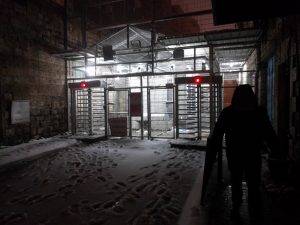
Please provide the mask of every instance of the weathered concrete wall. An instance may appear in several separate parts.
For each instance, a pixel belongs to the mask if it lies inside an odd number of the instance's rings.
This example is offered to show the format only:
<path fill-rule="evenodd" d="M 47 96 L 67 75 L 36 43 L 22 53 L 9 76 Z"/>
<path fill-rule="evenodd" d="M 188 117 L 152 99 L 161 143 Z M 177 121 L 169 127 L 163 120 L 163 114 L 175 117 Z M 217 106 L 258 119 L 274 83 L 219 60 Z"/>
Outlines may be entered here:
<path fill-rule="evenodd" d="M 67 131 L 67 108 L 65 76 L 65 61 L 52 57 L 50 53 L 63 48 L 63 23 L 61 11 L 53 6 L 48 6 L 38 1 L 22 1 L 0 0 L 0 6 L 1 10 L 0 19 L 0 59 L 1 63 L 0 72 L 1 94 L 0 98 L 1 102 L 1 138 L 0 143 L 9 144 L 13 144 L 40 136 L 46 137 Z M 30 100 L 30 123 L 12 125 L 11 120 L 11 105 L 14 100 Z"/>
<path fill-rule="evenodd" d="M 299 57 L 300 35 L 300 16 L 291 16 L 286 18 L 276 19 L 268 21 L 262 40 L 260 47 L 261 55 L 261 59 L 259 77 L 259 97 L 261 103 L 266 104 L 267 87 L 266 83 L 267 69 L 267 63 L 270 57 L 275 56 L 274 97 L 274 119 L 273 123 L 281 139 L 288 136 L 289 147 L 288 152 L 289 157 L 294 160 L 300 162 L 300 96 Z M 289 121 L 284 121 L 287 117 Z M 285 91 L 288 94 L 284 94 Z M 286 113 L 284 112 L 288 109 Z"/>

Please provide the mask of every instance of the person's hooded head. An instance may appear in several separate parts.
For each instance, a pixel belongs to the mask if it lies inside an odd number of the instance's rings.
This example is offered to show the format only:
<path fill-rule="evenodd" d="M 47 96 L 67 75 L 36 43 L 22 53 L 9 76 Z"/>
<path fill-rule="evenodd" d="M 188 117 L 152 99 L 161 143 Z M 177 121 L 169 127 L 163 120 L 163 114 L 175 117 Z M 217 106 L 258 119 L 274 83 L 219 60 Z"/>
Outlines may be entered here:
<path fill-rule="evenodd" d="M 258 104 L 257 101 L 257 99 L 253 91 L 251 86 L 247 84 L 243 85 L 241 85 L 237 86 L 234 92 L 231 103 L 232 107 L 236 108 L 234 109 L 245 110 L 252 110 L 256 108 Z"/>

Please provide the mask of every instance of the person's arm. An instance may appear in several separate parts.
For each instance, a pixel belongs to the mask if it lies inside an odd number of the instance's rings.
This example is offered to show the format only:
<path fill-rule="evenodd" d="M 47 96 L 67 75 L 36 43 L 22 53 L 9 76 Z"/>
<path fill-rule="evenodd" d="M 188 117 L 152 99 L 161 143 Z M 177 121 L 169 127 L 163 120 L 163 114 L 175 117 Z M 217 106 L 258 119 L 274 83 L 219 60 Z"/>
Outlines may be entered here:
<path fill-rule="evenodd" d="M 223 138 L 225 130 L 225 114 L 224 109 L 220 114 L 220 115 L 215 125 L 213 132 L 209 137 L 207 141 L 207 159 L 208 163 L 212 165 L 216 158 L 217 153 L 222 150 L 223 140 Z"/>

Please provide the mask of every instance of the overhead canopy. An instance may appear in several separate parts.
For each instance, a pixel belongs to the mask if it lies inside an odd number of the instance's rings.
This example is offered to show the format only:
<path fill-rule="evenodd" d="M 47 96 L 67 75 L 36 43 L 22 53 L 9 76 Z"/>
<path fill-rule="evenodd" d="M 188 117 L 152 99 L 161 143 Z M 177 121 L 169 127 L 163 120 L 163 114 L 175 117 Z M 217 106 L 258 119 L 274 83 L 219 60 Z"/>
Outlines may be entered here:
<path fill-rule="evenodd" d="M 165 37 L 159 34 L 154 47 L 156 51 L 155 60 L 173 60 L 173 49 L 179 47 L 192 48 L 195 46 L 202 48 L 203 61 L 207 62 L 208 50 L 207 46 L 213 46 L 215 55 L 215 59 L 219 64 L 221 71 L 232 70 L 240 70 L 255 48 L 260 34 L 260 30 L 254 29 L 244 29 L 242 30 L 236 30 L 213 32 L 186 37 Z M 128 63 L 151 62 L 152 58 L 151 43 L 151 32 L 134 27 L 129 26 L 102 40 L 87 49 L 77 51 L 65 52 L 60 55 L 66 59 L 82 59 L 86 56 L 89 57 L 102 56 L 102 46 L 111 45 L 115 52 L 114 63 Z M 193 61 L 181 61 L 175 60 L 173 63 L 175 67 L 189 68 L 193 66 Z M 192 57 L 194 52 L 189 52 L 187 57 Z"/>

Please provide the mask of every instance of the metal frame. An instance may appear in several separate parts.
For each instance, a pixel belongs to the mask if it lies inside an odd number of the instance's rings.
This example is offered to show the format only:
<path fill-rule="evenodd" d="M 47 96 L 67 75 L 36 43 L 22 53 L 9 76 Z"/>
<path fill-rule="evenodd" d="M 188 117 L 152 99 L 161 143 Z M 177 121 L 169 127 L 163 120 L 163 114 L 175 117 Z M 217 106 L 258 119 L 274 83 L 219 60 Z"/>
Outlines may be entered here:
<path fill-rule="evenodd" d="M 162 139 L 174 139 L 175 137 L 175 126 L 174 119 L 176 112 L 174 111 L 175 99 L 175 95 L 174 89 L 175 91 L 174 85 L 173 87 L 161 86 L 151 86 L 153 87 L 148 87 L 149 91 L 149 110 L 150 114 L 148 122 L 151 125 L 148 128 L 150 131 L 149 139 L 159 138 Z M 173 117 L 172 115 L 173 120 L 172 123 L 173 129 L 173 133 L 172 137 L 164 137 L 152 136 L 152 128 L 151 121 L 152 123 L 151 114 L 152 116 L 151 109 L 151 90 L 172 90 L 173 99 L 172 102 L 173 107 L 172 112 Z M 149 130 L 148 131 L 149 134 Z"/>
<path fill-rule="evenodd" d="M 128 127 L 126 128 L 130 130 L 127 132 L 127 136 L 131 138 L 132 138 L 132 124 L 130 112 L 130 89 L 132 88 L 106 88 L 106 99 L 107 111 L 106 115 L 107 115 L 106 119 L 106 123 L 108 127 L 110 111 L 109 110 L 109 92 L 114 91 L 126 91 L 127 93 L 127 109 L 128 109 L 127 113 L 128 119 L 127 123 L 129 124 L 129 129 Z"/>
<path fill-rule="evenodd" d="M 165 89 L 165 86 L 150 86 L 150 76 L 171 76 L 176 77 L 181 75 L 196 74 L 204 74 L 209 77 L 213 77 L 218 74 L 225 75 L 223 74 L 238 72 L 252 72 L 252 70 L 246 71 L 236 70 L 228 71 L 220 71 L 219 60 L 216 54 L 223 51 L 238 51 L 256 47 L 256 40 L 249 39 L 241 41 L 239 38 L 231 38 L 225 37 L 221 43 L 222 38 L 208 41 L 208 38 L 204 35 L 207 40 L 204 44 L 194 44 L 186 46 L 165 46 L 155 43 L 155 30 L 154 23 L 152 23 L 151 34 L 151 46 L 139 48 L 138 50 L 134 49 L 129 49 L 129 28 L 128 23 L 125 29 L 127 29 L 127 49 L 117 49 L 116 55 L 120 56 L 141 53 L 151 53 L 151 59 L 143 60 L 136 60 L 133 62 L 124 62 L 122 61 L 114 63 L 97 63 L 97 58 L 102 55 L 101 48 L 97 43 L 95 46 L 96 50 L 84 49 L 74 53 L 68 51 L 59 55 L 67 58 L 69 60 L 79 60 L 84 63 L 81 65 L 70 66 L 72 70 L 83 68 L 94 67 L 95 71 L 94 77 L 86 74 L 82 77 L 67 77 L 68 82 L 87 80 L 103 79 L 136 77 L 140 79 L 140 85 L 136 87 L 126 87 L 122 88 L 130 91 L 133 88 L 140 89 L 142 97 L 141 133 L 140 138 L 144 138 L 144 101 L 144 93 L 146 93 L 147 99 L 147 112 L 148 122 L 147 127 L 148 133 L 147 138 L 152 140 L 151 127 L 151 90 L 154 88 L 160 88 Z M 128 65 L 130 66 L 138 63 L 142 63 L 147 66 L 147 71 L 143 72 L 122 74 L 115 74 L 99 75 L 96 69 L 106 66 Z M 210 84 L 210 98 L 209 103 L 210 109 L 210 127 L 211 131 L 218 115 L 221 110 L 222 104 L 216 102 L 216 98 L 221 100 L 222 94 L 221 85 L 217 84 Z M 165 62 L 184 61 L 187 60 L 193 60 L 192 70 L 155 72 L 155 67 L 156 63 Z M 192 49 L 194 53 L 192 57 L 187 57 L 180 59 L 156 59 L 155 54 L 160 52 L 173 50 L 177 47 L 185 49 Z M 178 125 L 178 94 L 178 86 L 173 87 L 173 109 L 174 137 L 179 138 Z M 201 139 L 201 119 L 200 107 L 202 103 L 200 98 L 198 98 L 197 111 L 197 115 L 198 139 Z M 107 104 L 108 92 L 105 91 L 105 124 L 106 135 L 108 135 L 108 116 L 109 112 Z M 209 65 L 209 70 L 197 70 L 197 59 L 204 59 Z M 208 56 L 197 56 L 195 50 L 199 48 L 209 48 L 209 52 Z M 132 129 L 132 119 L 129 114 L 129 137 L 133 138 Z M 197 88 L 197 96 L 201 96 L 202 90 L 201 86 Z M 147 78 L 147 85 L 143 84 L 143 78 Z M 89 65 L 90 59 L 94 59 L 94 62 Z M 130 106 L 130 100 L 128 96 L 128 106 Z M 223 32 L 215 32 L 219 35 Z M 121 88 L 117 88 L 113 90 L 121 90 Z M 244 35 L 241 39 L 246 38 Z M 207 36 L 214 35 L 212 33 Z M 155 11 L 152 13 L 155 15 Z M 216 104 L 218 108 L 215 108 Z"/>

